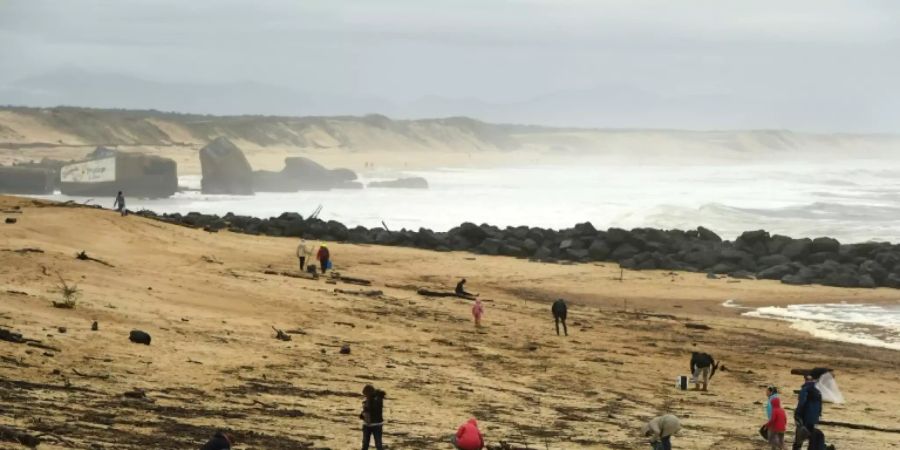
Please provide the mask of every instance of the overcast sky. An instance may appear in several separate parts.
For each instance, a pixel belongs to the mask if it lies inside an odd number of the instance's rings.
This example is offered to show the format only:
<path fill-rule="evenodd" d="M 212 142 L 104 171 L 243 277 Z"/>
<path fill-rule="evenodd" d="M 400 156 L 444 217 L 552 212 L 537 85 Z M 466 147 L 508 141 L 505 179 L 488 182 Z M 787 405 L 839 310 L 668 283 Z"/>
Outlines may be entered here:
<path fill-rule="evenodd" d="M 604 104 L 605 113 L 597 113 L 595 126 L 713 127 L 732 126 L 858 131 L 900 132 L 900 1 L 769 0 L 619 0 L 457 0 L 256 0 L 0 0 L 0 86 L 64 68 L 79 68 L 103 74 L 119 74 L 168 83 L 226 83 L 252 81 L 304 92 L 370 97 L 408 106 L 400 114 L 415 115 L 416 104 L 428 115 L 437 105 L 479 117 L 480 105 L 513 105 L 525 103 L 563 109 L 579 97 Z M 558 124 L 572 115 L 558 114 L 524 119 Z M 617 108 L 630 111 L 621 124 L 610 119 Z M 720 115 L 733 109 L 737 119 L 723 122 Z M 591 116 L 582 103 L 576 114 Z M 682 115 L 675 105 L 683 103 L 688 110 Z"/>

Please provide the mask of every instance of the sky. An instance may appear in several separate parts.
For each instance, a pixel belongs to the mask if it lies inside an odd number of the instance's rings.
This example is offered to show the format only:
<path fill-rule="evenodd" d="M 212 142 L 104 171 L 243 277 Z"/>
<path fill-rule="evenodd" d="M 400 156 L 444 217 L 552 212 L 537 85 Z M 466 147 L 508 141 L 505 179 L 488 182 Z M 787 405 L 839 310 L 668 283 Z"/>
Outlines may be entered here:
<path fill-rule="evenodd" d="M 888 0 L 678 0 L 454 0 L 242 0 L 0 0 L 0 103 L 78 103 L 84 106 L 157 107 L 188 112 L 241 113 L 239 105 L 211 99 L 214 92 L 244 91 L 240 103 L 251 113 L 291 114 L 383 113 L 400 117 L 466 115 L 493 121 L 579 126 L 653 128 L 779 128 L 809 131 L 900 132 L 900 2 Z M 117 88 L 81 87 L 76 80 L 88 76 Z M 164 89 L 178 94 L 161 100 Z"/>

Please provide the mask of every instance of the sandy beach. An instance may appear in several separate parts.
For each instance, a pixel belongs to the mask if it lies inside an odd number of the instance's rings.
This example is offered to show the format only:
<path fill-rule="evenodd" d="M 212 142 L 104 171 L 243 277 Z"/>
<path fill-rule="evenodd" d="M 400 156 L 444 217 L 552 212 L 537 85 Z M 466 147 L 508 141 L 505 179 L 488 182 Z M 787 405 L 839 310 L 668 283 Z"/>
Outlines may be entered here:
<path fill-rule="evenodd" d="M 534 263 L 519 259 L 374 246 L 329 244 L 339 273 L 373 281 L 371 288 L 264 273 L 296 271 L 295 239 L 206 232 L 97 209 L 60 207 L 21 198 L 0 197 L 0 208 L 18 223 L 0 225 L 0 325 L 41 341 L 55 351 L 0 341 L 1 425 L 60 436 L 65 443 L 48 436 L 41 448 L 195 449 L 217 428 L 233 429 L 239 449 L 356 448 L 360 437 L 358 416 L 363 385 L 370 382 L 387 391 L 385 441 L 393 449 L 444 449 L 446 438 L 470 415 L 479 419 L 490 446 L 502 441 L 546 449 L 646 449 L 636 431 L 644 421 L 663 411 L 680 416 L 685 428 L 674 441 L 679 449 L 763 449 L 755 430 L 764 422 L 764 386 L 778 384 L 790 415 L 801 381 L 790 368 L 832 367 L 848 403 L 826 406 L 823 419 L 891 428 L 900 420 L 900 352 L 815 339 L 782 322 L 740 317 L 741 310 L 721 306 L 728 298 L 746 306 L 825 302 L 896 302 L 897 291 L 784 286 L 776 282 L 705 278 L 702 274 L 623 271 L 613 264 L 566 265 Z M 675 390 L 675 377 L 686 373 L 691 350 L 709 351 L 724 364 L 707 393 Z M 830 442 L 847 449 L 897 448 L 897 434 L 823 426 Z M 474 328 L 468 300 L 417 296 L 415 288 L 450 289 L 461 276 L 485 300 L 485 327 Z M 555 336 L 548 304 L 558 296 L 570 300 L 569 338 Z M 83 291 L 75 310 L 56 309 L 50 303 L 59 299 L 57 273 Z M 128 333 L 137 328 L 153 335 L 150 347 L 128 342 Z M 296 332 L 290 342 L 276 341 L 272 327 Z M 131 399 L 122 395 L 136 388 L 145 390 L 147 399 Z M 74 259 L 80 250 L 111 265 Z M 711 330 L 688 329 L 686 323 L 705 323 Z M 380 296 L 357 295 L 366 290 L 381 290 Z M 345 343 L 353 350 L 348 356 L 338 352 Z M 29 247 L 43 252 L 16 252 Z"/>

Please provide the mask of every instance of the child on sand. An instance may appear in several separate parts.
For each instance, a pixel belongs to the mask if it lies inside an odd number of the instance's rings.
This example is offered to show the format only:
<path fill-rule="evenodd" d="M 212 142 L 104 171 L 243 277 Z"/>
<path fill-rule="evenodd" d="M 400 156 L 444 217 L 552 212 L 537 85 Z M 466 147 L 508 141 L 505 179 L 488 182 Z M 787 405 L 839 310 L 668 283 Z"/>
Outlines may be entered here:
<path fill-rule="evenodd" d="M 481 433 L 477 426 L 477 422 L 475 418 L 470 418 L 467 422 L 461 425 L 458 429 L 456 434 L 451 438 L 451 442 L 456 450 L 482 450 L 484 447 L 484 441 Z"/>
<path fill-rule="evenodd" d="M 472 308 L 472 312 L 474 319 L 476 327 L 481 327 L 481 319 L 484 313 L 484 309 L 482 303 L 480 299 L 476 299 L 474 304 Z"/>
<path fill-rule="evenodd" d="M 768 432 L 768 441 L 772 450 L 784 450 L 784 435 L 787 424 L 787 418 L 785 410 L 781 406 L 780 398 L 776 397 L 771 399 L 771 416 L 769 420 L 765 425 Z"/>
<path fill-rule="evenodd" d="M 322 243 L 317 253 L 317 258 L 320 264 L 322 274 L 325 274 L 328 267 L 330 263 L 330 252 L 325 243 Z"/>
<path fill-rule="evenodd" d="M 383 432 L 383 401 L 385 396 L 385 392 L 377 389 L 372 385 L 366 385 L 363 389 L 363 394 L 365 398 L 362 411 L 359 418 L 364 422 L 362 427 L 363 435 L 363 439 L 362 450 L 369 450 L 370 439 L 374 438 L 376 450 L 383 450 L 382 438 Z"/>

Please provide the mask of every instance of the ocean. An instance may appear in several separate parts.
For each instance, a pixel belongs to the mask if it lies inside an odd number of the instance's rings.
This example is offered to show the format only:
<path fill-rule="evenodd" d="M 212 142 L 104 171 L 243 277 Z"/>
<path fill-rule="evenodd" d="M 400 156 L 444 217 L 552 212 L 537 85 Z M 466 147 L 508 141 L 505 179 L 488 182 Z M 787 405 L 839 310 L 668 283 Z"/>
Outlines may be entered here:
<path fill-rule="evenodd" d="M 251 196 L 204 195 L 198 191 L 187 191 L 167 199 L 154 200 L 127 198 L 130 210 L 145 208 L 160 212 L 197 212 L 221 214 L 230 213 L 263 217 L 276 216 L 285 211 L 297 212 L 305 216 L 322 204 L 321 218 L 338 220 L 346 225 L 376 227 L 383 221 L 392 229 L 425 227 L 441 232 L 466 221 L 504 226 L 524 225 L 556 228 L 569 227 L 579 222 L 590 221 L 598 228 L 617 227 L 646 227 L 695 229 L 699 224 L 718 232 L 723 238 L 732 239 L 745 230 L 763 229 L 796 237 L 830 236 L 847 243 L 874 240 L 900 241 L 900 162 L 891 167 L 880 160 L 839 163 L 699 165 L 618 165 L 586 163 L 580 166 L 534 166 L 482 169 L 445 169 L 403 172 L 402 176 L 423 176 L 430 182 L 429 190 L 376 189 L 286 193 L 261 193 Z M 199 176 L 180 177 L 180 184 L 199 189 Z M 363 182 L 385 178 L 386 173 L 363 173 Z M 113 199 L 92 199 L 96 203 L 110 207 Z M 82 201 L 88 200 L 57 195 L 46 198 Z"/>

